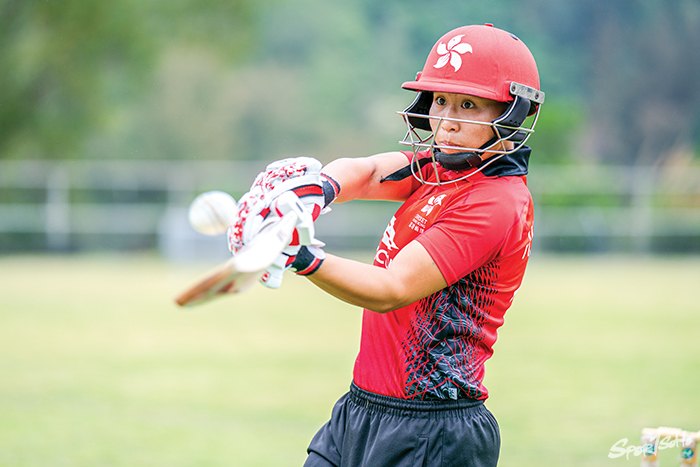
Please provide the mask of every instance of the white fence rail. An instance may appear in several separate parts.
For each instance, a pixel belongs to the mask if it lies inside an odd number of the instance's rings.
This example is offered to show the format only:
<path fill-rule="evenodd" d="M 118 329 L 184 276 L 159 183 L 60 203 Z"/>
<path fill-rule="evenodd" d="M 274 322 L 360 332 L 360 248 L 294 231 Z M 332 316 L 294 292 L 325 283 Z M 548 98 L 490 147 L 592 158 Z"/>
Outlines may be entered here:
<path fill-rule="evenodd" d="M 535 201 L 536 211 L 536 235 L 540 240 L 541 246 L 554 248 L 553 244 L 558 240 L 576 238 L 609 250 L 630 249 L 641 252 L 670 250 L 683 251 L 700 251 L 700 167 L 670 167 L 666 168 L 614 166 L 595 166 L 573 167 L 549 166 L 536 168 L 529 178 L 529 185 Z"/>
<path fill-rule="evenodd" d="M 27 247 L 22 241 L 22 233 L 42 237 L 43 248 L 54 250 L 79 250 L 89 248 L 117 248 L 126 246 L 114 238 L 139 237 L 139 241 L 125 244 L 145 248 L 157 246 L 169 257 L 190 258 L 225 253 L 221 238 L 207 238 L 192 231 L 186 223 L 186 207 L 196 193 L 218 188 L 240 196 L 264 166 L 263 162 L 198 161 L 194 162 L 138 161 L 0 161 L 0 236 L 14 234 L 14 239 L 2 243 L 4 252 Z M 659 244 L 682 245 L 685 251 L 700 251 L 700 168 L 664 169 L 599 166 L 581 167 L 535 167 L 528 179 L 536 205 L 536 247 L 542 249 L 631 250 L 642 251 L 659 250 Z M 393 203 L 356 202 L 334 207 L 334 213 L 319 220 L 319 236 L 332 246 L 370 248 L 377 243 L 387 222 L 397 205 Z"/>

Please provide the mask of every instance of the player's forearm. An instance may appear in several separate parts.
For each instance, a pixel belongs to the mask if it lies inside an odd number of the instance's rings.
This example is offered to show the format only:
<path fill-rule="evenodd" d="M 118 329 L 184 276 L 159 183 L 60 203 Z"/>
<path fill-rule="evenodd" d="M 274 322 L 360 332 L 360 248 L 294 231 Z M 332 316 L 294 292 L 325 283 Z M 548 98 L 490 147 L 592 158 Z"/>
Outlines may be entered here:
<path fill-rule="evenodd" d="M 320 269 L 308 278 L 318 287 L 345 302 L 380 313 L 388 312 L 406 305 L 413 301 L 396 281 L 392 281 L 390 271 L 367 264 L 335 256 L 328 254 Z"/>
<path fill-rule="evenodd" d="M 405 201 L 415 188 L 412 184 L 412 180 L 406 180 L 399 182 L 381 183 L 382 179 L 405 165 L 408 160 L 400 153 L 394 152 L 392 153 L 385 153 L 363 158 L 344 158 L 338 159 L 323 167 L 322 173 L 330 177 L 340 185 L 340 192 L 338 197 L 335 201 L 340 203 L 356 199 Z"/>
<path fill-rule="evenodd" d="M 322 173 L 330 177 L 340 185 L 341 189 L 336 202 L 344 202 L 356 199 L 361 199 L 365 198 L 373 182 L 374 171 L 375 167 L 370 158 L 359 158 L 355 159 L 347 158 L 342 158 L 334 161 L 323 167 Z"/>
<path fill-rule="evenodd" d="M 446 287 L 447 283 L 431 256 L 419 242 L 413 241 L 401 250 L 387 269 L 329 255 L 314 274 L 307 277 L 325 291 L 346 302 L 377 312 L 387 312 L 400 308 L 430 295 Z"/>

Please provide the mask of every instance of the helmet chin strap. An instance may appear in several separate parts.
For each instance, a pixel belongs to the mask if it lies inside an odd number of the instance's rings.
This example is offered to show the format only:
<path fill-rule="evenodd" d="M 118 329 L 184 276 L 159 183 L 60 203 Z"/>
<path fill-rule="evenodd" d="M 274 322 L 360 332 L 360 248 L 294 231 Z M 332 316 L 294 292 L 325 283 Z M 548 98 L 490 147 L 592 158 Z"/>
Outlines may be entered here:
<path fill-rule="evenodd" d="M 494 137 L 480 147 L 478 151 L 464 151 L 453 153 L 445 153 L 435 146 L 433 149 L 433 155 L 419 159 L 415 159 L 408 165 L 381 179 L 380 183 L 387 181 L 399 181 L 411 176 L 414 171 L 418 171 L 427 164 L 434 161 L 441 165 L 444 169 L 456 171 L 479 167 L 484 161 L 483 156 L 484 151 L 492 147 L 499 139 Z"/>

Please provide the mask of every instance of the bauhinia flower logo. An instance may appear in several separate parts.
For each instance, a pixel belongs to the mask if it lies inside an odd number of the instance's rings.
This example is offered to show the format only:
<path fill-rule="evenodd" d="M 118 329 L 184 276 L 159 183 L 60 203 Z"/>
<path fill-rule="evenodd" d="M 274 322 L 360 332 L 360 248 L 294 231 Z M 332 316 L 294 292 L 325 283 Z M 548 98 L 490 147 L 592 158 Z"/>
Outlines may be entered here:
<path fill-rule="evenodd" d="M 450 39 L 446 46 L 443 42 L 438 43 L 437 52 L 440 56 L 437 62 L 434 66 L 436 68 L 442 68 L 449 62 L 456 72 L 462 67 L 462 58 L 460 56 L 468 52 L 473 53 L 471 45 L 467 43 L 461 43 L 462 35 L 458 35 Z"/>

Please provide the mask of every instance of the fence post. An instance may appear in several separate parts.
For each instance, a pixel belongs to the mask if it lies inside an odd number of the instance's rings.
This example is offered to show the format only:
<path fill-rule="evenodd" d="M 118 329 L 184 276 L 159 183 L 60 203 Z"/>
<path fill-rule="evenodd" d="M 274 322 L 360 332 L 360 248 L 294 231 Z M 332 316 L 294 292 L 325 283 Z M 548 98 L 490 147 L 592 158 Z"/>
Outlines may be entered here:
<path fill-rule="evenodd" d="M 634 251 L 638 253 L 649 253 L 651 250 L 651 242 L 653 231 L 653 199 L 655 171 L 653 167 L 644 167 L 640 166 L 633 169 L 633 175 L 630 189 L 631 199 L 631 207 L 632 219 L 630 223 L 630 235 L 632 239 Z"/>
<path fill-rule="evenodd" d="M 48 248 L 52 251 L 63 251 L 68 249 L 70 244 L 70 212 L 69 187 L 70 185 L 68 173 L 64 168 L 56 167 L 49 174 L 46 183 L 45 230 Z"/>

